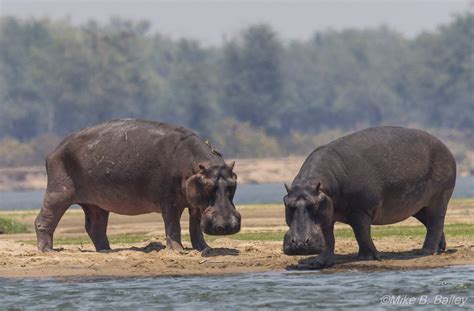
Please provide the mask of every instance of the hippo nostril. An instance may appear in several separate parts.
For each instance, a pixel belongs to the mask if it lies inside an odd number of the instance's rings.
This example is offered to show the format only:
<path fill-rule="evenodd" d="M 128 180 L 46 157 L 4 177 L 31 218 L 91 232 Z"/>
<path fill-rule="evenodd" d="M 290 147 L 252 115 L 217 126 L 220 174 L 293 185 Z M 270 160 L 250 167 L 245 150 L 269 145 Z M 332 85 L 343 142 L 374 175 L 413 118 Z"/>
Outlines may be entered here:
<path fill-rule="evenodd" d="M 220 225 L 219 224 L 216 228 L 218 232 L 222 232 L 224 229 L 224 227 Z"/>
<path fill-rule="evenodd" d="M 309 244 L 311 239 L 308 237 L 305 239 L 305 244 Z"/>
<path fill-rule="evenodd" d="M 294 244 L 296 244 L 296 240 L 293 238 L 292 240 L 291 238 L 291 243 Z"/>

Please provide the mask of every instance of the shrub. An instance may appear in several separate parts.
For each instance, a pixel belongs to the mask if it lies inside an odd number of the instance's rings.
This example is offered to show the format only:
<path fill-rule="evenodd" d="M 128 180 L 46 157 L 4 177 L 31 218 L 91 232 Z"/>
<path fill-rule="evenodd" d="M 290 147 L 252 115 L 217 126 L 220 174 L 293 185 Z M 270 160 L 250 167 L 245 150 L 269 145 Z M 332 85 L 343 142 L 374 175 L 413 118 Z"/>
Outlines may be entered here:
<path fill-rule="evenodd" d="M 220 121 L 217 125 L 213 135 L 211 138 L 218 148 L 221 149 L 226 156 L 239 157 L 273 157 L 282 155 L 282 149 L 277 139 L 268 135 L 264 130 L 252 126 L 246 122 L 241 122 L 228 118 Z"/>
<path fill-rule="evenodd" d="M 27 233 L 28 231 L 27 227 L 26 225 L 15 220 L 10 218 L 4 218 L 0 217 L 0 234 L 4 234 L 23 233 Z"/>

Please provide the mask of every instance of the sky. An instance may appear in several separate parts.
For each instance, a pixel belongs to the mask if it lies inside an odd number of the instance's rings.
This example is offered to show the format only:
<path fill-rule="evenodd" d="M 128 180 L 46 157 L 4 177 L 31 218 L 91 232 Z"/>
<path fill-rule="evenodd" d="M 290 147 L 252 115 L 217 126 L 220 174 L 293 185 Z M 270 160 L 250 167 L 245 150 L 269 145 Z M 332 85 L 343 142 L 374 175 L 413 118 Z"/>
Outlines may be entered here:
<path fill-rule="evenodd" d="M 287 40 L 309 38 L 314 32 L 330 29 L 339 30 L 347 28 L 367 28 L 385 25 L 411 38 L 423 31 L 434 31 L 439 25 L 448 23 L 454 15 L 474 9 L 474 0 L 446 0 L 442 1 L 424 0 L 362 0 L 276 1 L 262 0 L 258 1 L 234 0 L 207 1 L 197 0 L 151 1 L 115 0 L 101 0 L 97 1 L 73 0 L 50 1 L 38 0 L 0 0 L 0 15 L 23 17 L 48 17 L 52 19 L 68 18 L 72 23 L 79 24 L 92 19 L 105 22 L 113 16 L 118 16 L 135 20 L 149 20 L 152 24 L 152 29 L 173 38 L 192 38 L 200 40 L 204 45 L 219 45 L 224 39 L 237 35 L 240 31 L 251 24 L 266 23 L 272 25 L 282 39 Z"/>

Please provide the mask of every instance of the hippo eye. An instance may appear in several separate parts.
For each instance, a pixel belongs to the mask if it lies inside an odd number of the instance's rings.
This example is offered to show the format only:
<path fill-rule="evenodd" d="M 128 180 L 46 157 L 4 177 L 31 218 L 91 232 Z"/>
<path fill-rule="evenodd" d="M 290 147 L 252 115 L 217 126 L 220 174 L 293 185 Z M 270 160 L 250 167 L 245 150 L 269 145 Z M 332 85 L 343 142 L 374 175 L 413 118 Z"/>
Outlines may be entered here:
<path fill-rule="evenodd" d="M 228 185 L 230 186 L 226 186 L 226 194 L 230 196 L 232 196 L 236 193 L 235 192 L 236 187 L 232 185 Z"/>
<path fill-rule="evenodd" d="M 289 200 L 288 199 L 286 203 L 285 201 L 286 208 L 287 206 L 289 210 L 294 211 L 297 207 L 296 203 L 293 201 Z"/>
<path fill-rule="evenodd" d="M 203 180 L 203 185 L 207 191 L 213 191 L 214 187 L 215 189 L 215 183 L 210 179 L 206 178 L 204 179 Z"/>
<path fill-rule="evenodd" d="M 316 215 L 318 211 L 319 205 L 320 204 L 312 202 L 308 204 L 307 205 L 306 207 L 311 214 Z"/>

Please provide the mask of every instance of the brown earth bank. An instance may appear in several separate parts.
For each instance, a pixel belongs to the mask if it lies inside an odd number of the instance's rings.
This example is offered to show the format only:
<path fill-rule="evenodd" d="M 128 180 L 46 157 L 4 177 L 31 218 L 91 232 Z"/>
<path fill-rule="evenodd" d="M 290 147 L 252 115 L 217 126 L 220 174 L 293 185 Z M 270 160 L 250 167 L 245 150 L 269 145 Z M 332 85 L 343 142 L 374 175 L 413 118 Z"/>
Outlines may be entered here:
<path fill-rule="evenodd" d="M 305 261 L 310 256 L 287 256 L 282 253 L 282 239 L 267 238 L 274 233 L 281 233 L 286 229 L 283 206 L 278 205 L 251 205 L 238 207 L 243 217 L 241 239 L 238 235 L 214 238 L 207 237 L 212 250 L 202 253 L 191 249 L 190 241 L 185 237 L 184 241 L 185 251 L 170 251 L 163 247 L 164 240 L 163 223 L 159 214 L 150 214 L 130 217 L 112 214 L 108 231 L 109 237 L 122 235 L 126 238 L 139 237 L 139 241 L 121 242 L 112 242 L 112 251 L 105 253 L 96 253 L 85 234 L 82 209 L 70 209 L 63 218 L 55 234 L 55 247 L 60 251 L 49 253 L 40 253 L 36 250 L 34 233 L 0 235 L 0 277 L 36 277 L 101 276 L 126 277 L 135 276 L 200 275 L 212 275 L 270 271 L 291 269 L 301 260 Z M 353 236 L 345 236 L 337 233 L 349 229 L 346 225 L 336 224 L 336 247 L 337 261 L 333 267 L 323 270 L 322 273 L 331 273 L 354 270 L 365 271 L 419 269 L 474 264 L 474 240 L 471 234 L 446 234 L 448 250 L 439 255 L 421 257 L 413 250 L 421 247 L 424 235 L 383 235 L 375 236 L 374 241 L 381 254 L 381 261 L 357 261 L 357 244 Z M 447 214 L 446 223 L 470 228 L 474 221 L 474 200 L 453 200 Z M 1 212 L 0 217 L 13 218 L 28 225 L 31 231 L 37 211 L 22 211 L 20 212 Z M 419 223 L 412 218 L 401 223 L 390 226 L 404 230 L 411 228 L 419 228 Z M 187 215 L 182 219 L 182 234 L 187 235 Z"/>
<path fill-rule="evenodd" d="M 305 159 L 303 156 L 291 156 L 279 158 L 262 158 L 232 159 L 236 161 L 235 170 L 238 176 L 239 183 L 245 184 L 280 183 L 287 182 L 291 182 L 298 172 Z M 29 190 L 45 190 L 47 179 L 45 168 L 42 166 L 35 166 L 33 167 L 7 168 L 0 168 L 0 191 Z M 458 176 L 465 176 L 469 173 L 467 172 L 458 172 Z M 233 160 L 229 158 L 228 162 Z"/>

